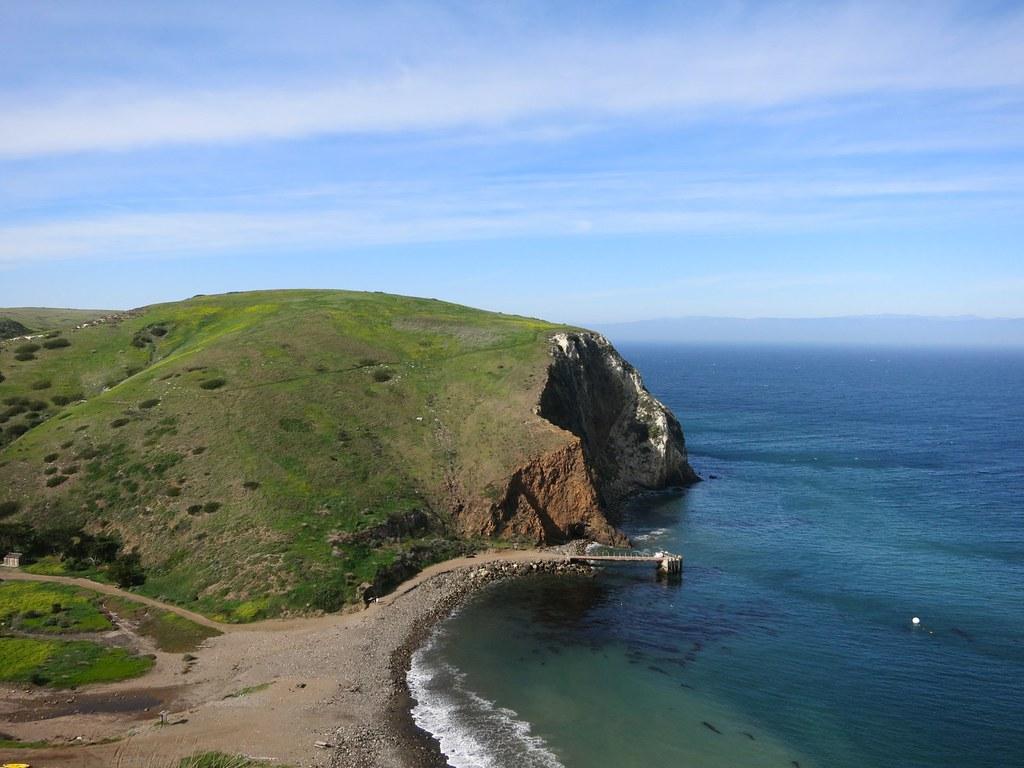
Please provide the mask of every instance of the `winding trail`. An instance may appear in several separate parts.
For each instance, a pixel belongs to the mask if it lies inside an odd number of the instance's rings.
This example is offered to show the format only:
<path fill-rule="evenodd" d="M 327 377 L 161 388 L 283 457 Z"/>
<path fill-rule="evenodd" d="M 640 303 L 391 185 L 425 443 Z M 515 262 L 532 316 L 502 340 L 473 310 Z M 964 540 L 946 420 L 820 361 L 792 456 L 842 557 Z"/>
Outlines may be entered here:
<path fill-rule="evenodd" d="M 0 750 L 0 763 L 14 759 L 49 768 L 154 768 L 206 750 L 248 756 L 306 768 L 338 768 L 342 766 L 373 766 L 377 768 L 408 768 L 427 764 L 397 710 L 392 666 L 395 653 L 420 625 L 452 595 L 448 573 L 502 562 L 565 561 L 565 553 L 549 550 L 499 550 L 453 559 L 430 566 L 363 610 L 309 617 L 264 620 L 242 625 L 223 624 L 190 610 L 87 579 L 0 571 L 0 578 L 17 581 L 67 584 L 162 609 L 222 632 L 195 651 L 191 663 L 183 667 L 180 654 L 156 652 L 157 664 L 146 676 L 116 683 L 91 685 L 69 696 L 82 702 L 140 700 L 135 709 L 88 710 L 65 715 L 44 713 L 54 697 L 53 691 L 0 687 L 0 726 L 20 741 L 53 742 L 38 749 Z M 161 727 L 155 712 L 168 710 L 170 727 Z M 74 747 L 66 734 L 78 735 L 87 743 Z M 318 748 L 318 742 L 332 744 L 331 748 Z"/>
<path fill-rule="evenodd" d="M 319 625 L 329 624 L 344 614 L 329 614 L 321 616 L 289 618 L 272 618 L 241 624 L 235 624 L 220 622 L 186 608 L 128 591 L 112 585 L 83 578 L 53 575 L 33 574 L 11 569 L 0 573 L 0 581 L 24 581 L 45 582 L 69 585 L 132 601 L 176 614 L 197 624 L 226 633 L 253 631 L 284 631 L 313 628 Z M 545 550 L 497 550 L 451 559 L 429 566 L 401 584 L 392 592 L 370 605 L 367 610 L 372 610 L 376 605 L 386 606 L 415 589 L 430 578 L 467 566 L 499 562 L 520 562 L 542 560 L 565 560 L 564 554 Z"/>
<path fill-rule="evenodd" d="M 130 592 L 117 587 L 88 579 L 62 576 L 33 574 L 13 570 L 0 574 L 0 581 L 27 581 L 56 583 L 79 587 L 103 594 L 122 598 L 174 613 L 197 624 L 222 631 L 237 629 L 236 625 L 225 624 L 184 608 Z"/>

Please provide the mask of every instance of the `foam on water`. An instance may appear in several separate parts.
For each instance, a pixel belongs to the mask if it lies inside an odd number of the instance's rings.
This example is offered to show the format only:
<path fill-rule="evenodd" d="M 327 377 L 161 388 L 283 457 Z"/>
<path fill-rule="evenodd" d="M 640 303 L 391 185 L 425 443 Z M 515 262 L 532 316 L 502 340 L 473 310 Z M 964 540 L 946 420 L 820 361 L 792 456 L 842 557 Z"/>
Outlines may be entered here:
<path fill-rule="evenodd" d="M 456 768 L 496 768 L 513 764 L 525 768 L 565 768 L 541 738 L 532 734 L 530 724 L 520 719 L 515 711 L 500 707 L 470 690 L 466 684 L 465 675 L 452 665 L 436 660 L 436 637 L 414 653 L 407 679 L 410 691 L 416 703 L 412 710 L 414 722 L 437 739 L 450 764 Z"/>
<path fill-rule="evenodd" d="M 409 685 L 417 699 L 416 722 L 439 738 L 454 766 L 606 768 L 633 765 L 769 768 L 999 768 L 1021 764 L 1024 740 L 1024 506 L 1024 354 L 907 351 L 882 354 L 855 350 L 676 348 L 659 347 L 624 349 L 652 390 L 684 420 L 693 465 L 708 479 L 683 493 L 644 495 L 625 507 L 618 523 L 643 548 L 683 552 L 687 560 L 683 579 L 669 584 L 646 568 L 601 568 L 595 578 L 541 577 L 497 584 L 469 601 L 415 658 Z"/>
<path fill-rule="evenodd" d="M 656 528 L 650 531 L 633 537 L 633 542 L 648 542 L 657 540 L 669 533 L 669 529 L 665 528 Z"/>

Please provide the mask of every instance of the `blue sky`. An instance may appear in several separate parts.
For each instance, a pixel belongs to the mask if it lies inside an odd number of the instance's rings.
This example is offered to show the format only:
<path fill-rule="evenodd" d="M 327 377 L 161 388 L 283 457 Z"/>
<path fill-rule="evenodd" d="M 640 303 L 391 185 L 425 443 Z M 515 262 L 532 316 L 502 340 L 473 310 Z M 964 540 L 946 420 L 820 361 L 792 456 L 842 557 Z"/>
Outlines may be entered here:
<path fill-rule="evenodd" d="M 558 320 L 596 323 L 679 315 L 808 316 L 891 313 L 1024 317 L 1024 5 L 1006 2 L 768 3 L 503 2 L 497 3 L 246 3 L 216 3 L 0 2 L 0 305 L 133 306 L 202 293 L 270 287 L 344 287 L 425 295 Z"/>

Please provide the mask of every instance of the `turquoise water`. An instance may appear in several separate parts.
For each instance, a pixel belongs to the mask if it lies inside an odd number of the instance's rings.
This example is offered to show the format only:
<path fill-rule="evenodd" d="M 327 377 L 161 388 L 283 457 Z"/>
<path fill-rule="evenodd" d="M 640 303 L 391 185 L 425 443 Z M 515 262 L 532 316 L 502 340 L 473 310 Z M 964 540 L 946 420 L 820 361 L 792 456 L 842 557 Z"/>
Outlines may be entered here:
<path fill-rule="evenodd" d="M 684 552 L 685 575 L 679 584 L 660 583 L 647 569 L 609 569 L 592 579 L 535 578 L 492 588 L 465 606 L 415 658 L 410 678 L 420 723 L 439 737 L 454 766 L 850 766 L 1024 766 L 1024 355 L 1017 353 L 635 346 L 621 350 L 643 373 L 649 388 L 681 416 L 695 469 L 708 480 L 684 492 L 651 495 L 631 503 L 622 525 L 640 546 Z"/>

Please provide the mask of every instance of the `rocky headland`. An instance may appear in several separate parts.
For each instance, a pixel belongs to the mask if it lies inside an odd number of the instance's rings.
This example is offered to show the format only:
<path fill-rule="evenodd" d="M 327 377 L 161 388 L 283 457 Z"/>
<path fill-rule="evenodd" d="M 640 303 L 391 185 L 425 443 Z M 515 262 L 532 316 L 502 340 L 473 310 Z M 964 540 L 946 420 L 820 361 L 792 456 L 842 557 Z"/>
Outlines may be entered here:
<path fill-rule="evenodd" d="M 684 435 L 677 417 L 647 390 L 639 374 L 604 337 L 591 331 L 557 333 L 551 337 L 550 364 L 533 413 L 553 427 L 563 443 L 540 454 L 514 470 L 499 500 L 484 510 L 465 506 L 459 519 L 466 533 L 530 539 L 539 544 L 554 544 L 576 539 L 589 539 L 608 544 L 627 545 L 627 538 L 614 527 L 617 507 L 633 493 L 689 485 L 699 479 L 688 463 Z"/>

